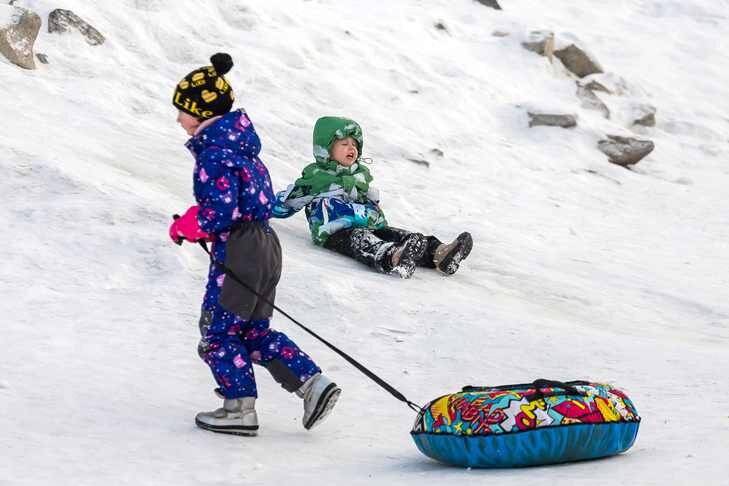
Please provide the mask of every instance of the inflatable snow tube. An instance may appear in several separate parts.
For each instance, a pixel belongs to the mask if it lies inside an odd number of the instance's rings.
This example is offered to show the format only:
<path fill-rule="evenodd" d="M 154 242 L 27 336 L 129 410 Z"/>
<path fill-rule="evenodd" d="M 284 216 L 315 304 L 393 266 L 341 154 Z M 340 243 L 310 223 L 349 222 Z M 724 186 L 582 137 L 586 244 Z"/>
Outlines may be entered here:
<path fill-rule="evenodd" d="M 562 382 L 540 379 L 532 383 L 489 387 L 464 387 L 462 391 L 440 397 L 428 403 L 419 413 L 411 434 L 418 448 L 423 454 L 444 463 L 466 467 L 489 468 L 522 467 L 575 461 L 615 455 L 628 450 L 636 439 L 640 421 L 637 411 L 628 397 L 619 390 L 609 385 L 580 381 Z"/>

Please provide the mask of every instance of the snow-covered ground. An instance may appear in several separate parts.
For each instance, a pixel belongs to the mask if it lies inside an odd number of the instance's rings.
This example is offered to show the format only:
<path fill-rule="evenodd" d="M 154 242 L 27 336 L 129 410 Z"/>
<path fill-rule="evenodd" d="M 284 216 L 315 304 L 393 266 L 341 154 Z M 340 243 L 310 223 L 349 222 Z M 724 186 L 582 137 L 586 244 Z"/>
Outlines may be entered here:
<path fill-rule="evenodd" d="M 500 13 L 470 0 L 334 1 L 147 0 L 83 1 L 20 0 L 44 18 L 54 7 L 70 8 L 108 37 L 103 46 L 90 47 L 79 34 L 40 34 L 35 51 L 48 54 L 50 64 L 26 72 L 0 58 L 0 163 L 5 243 L 0 271 L 0 485 L 273 484 L 441 484 L 464 480 L 478 484 L 729 484 L 726 451 L 729 440 L 729 197 L 729 60 L 726 50 L 728 0 L 503 1 Z M 290 334 L 344 389 L 332 418 L 310 433 L 300 427 L 301 404 L 258 368 L 260 436 L 253 439 L 213 434 L 194 427 L 194 413 L 218 406 L 208 368 L 196 357 L 197 323 L 207 261 L 198 247 L 171 245 L 166 234 L 171 214 L 191 205 L 191 161 L 170 100 L 175 82 L 219 51 L 229 52 L 237 64 L 227 76 L 262 137 L 263 155 L 278 190 L 293 180 L 311 158 L 311 129 L 319 115 L 353 116 L 365 129 L 365 148 L 389 223 L 450 239 L 464 229 L 473 233 L 475 249 L 458 274 L 448 279 L 423 269 L 407 281 L 377 274 L 356 263 L 312 246 L 303 215 L 274 223 L 284 245 L 284 272 L 277 303 L 420 403 L 471 384 L 519 383 L 540 377 L 613 382 L 630 394 L 643 418 L 637 442 L 628 453 L 607 460 L 519 470 L 467 470 L 442 466 L 419 454 L 408 434 L 415 414 L 279 315 L 274 326 Z M 617 111 L 612 122 L 580 107 L 573 81 L 562 67 L 523 49 L 519 44 L 535 29 L 553 29 L 559 39 L 579 40 L 613 76 L 625 78 L 629 93 L 608 102 Z M 631 171 L 609 164 L 595 143 L 606 134 L 630 134 L 620 109 L 627 98 L 657 106 L 657 126 L 637 133 L 656 142 L 656 150 Z M 527 108 L 578 113 L 576 129 L 527 128 Z M 410 159 L 428 159 L 428 168 Z"/>

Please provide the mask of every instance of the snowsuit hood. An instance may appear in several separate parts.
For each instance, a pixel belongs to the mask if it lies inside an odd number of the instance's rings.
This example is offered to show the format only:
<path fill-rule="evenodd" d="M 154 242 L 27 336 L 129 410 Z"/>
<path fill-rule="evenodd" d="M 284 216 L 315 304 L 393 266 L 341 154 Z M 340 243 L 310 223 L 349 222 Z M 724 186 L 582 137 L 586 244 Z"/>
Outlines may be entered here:
<path fill-rule="evenodd" d="M 355 140 L 358 146 L 358 164 L 362 155 L 363 145 L 363 135 L 360 125 L 356 122 L 350 119 L 339 117 L 332 117 L 328 116 L 319 118 L 315 124 L 313 135 L 313 154 L 317 163 L 326 165 L 329 169 L 332 162 L 336 164 L 336 161 L 331 160 L 329 152 L 333 141 L 351 137 Z"/>

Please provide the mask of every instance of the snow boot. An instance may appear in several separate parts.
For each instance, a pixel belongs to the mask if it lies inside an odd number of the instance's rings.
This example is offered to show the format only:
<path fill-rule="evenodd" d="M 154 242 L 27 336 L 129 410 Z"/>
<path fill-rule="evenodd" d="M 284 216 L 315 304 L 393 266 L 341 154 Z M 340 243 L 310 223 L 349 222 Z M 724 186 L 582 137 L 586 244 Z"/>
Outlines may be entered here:
<path fill-rule="evenodd" d="M 304 400 L 304 414 L 302 420 L 304 428 L 308 430 L 322 422 L 331 412 L 341 393 L 341 389 L 333 381 L 319 373 L 306 381 L 295 393 Z"/>
<path fill-rule="evenodd" d="M 397 273 L 402 278 L 406 279 L 411 277 L 415 270 L 417 263 L 423 256 L 427 248 L 427 239 L 422 233 L 411 233 L 398 245 L 393 247 L 394 249 L 391 255 L 391 273 Z"/>
<path fill-rule="evenodd" d="M 201 428 L 215 432 L 249 436 L 253 436 L 257 435 L 258 425 L 257 415 L 255 409 L 255 397 L 243 397 L 236 399 L 224 399 L 223 407 L 211 412 L 204 412 L 198 413 L 195 419 L 196 425 Z"/>
<path fill-rule="evenodd" d="M 468 257 L 472 249 L 473 243 L 471 235 L 467 232 L 462 232 L 453 242 L 446 244 L 440 244 L 434 252 L 433 261 L 438 271 L 446 275 L 452 275 L 458 270 L 460 262 Z"/>

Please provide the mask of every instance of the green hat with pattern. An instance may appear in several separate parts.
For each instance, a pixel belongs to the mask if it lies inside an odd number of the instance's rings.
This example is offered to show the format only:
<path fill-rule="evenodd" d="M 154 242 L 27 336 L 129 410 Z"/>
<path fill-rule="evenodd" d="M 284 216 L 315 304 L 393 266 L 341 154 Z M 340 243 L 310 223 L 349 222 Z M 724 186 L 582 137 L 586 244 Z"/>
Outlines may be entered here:
<path fill-rule="evenodd" d="M 359 158 L 362 154 L 363 144 L 363 135 L 360 125 L 351 119 L 327 116 L 319 118 L 316 122 L 313 133 L 313 150 L 314 156 L 317 162 L 327 162 L 330 158 L 330 150 L 333 142 L 344 138 L 351 137 L 355 140 L 358 146 Z"/>

